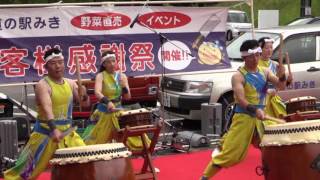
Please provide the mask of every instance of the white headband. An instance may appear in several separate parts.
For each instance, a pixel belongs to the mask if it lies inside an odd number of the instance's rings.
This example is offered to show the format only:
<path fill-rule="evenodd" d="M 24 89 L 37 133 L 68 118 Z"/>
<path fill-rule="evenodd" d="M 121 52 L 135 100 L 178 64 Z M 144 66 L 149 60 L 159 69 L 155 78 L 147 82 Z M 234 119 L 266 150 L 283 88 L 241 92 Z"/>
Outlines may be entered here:
<path fill-rule="evenodd" d="M 274 43 L 274 39 L 268 38 L 264 39 L 265 42 L 270 42 Z"/>
<path fill-rule="evenodd" d="M 51 60 L 57 57 L 62 58 L 60 59 L 64 59 L 64 57 L 61 52 L 56 54 L 56 53 L 53 52 L 52 54 L 45 58 L 45 61 L 46 63 Z"/>
<path fill-rule="evenodd" d="M 249 56 L 253 54 L 255 54 L 259 52 L 260 54 L 262 51 L 263 50 L 259 47 L 255 48 L 257 49 L 248 49 L 248 51 L 241 51 L 241 55 L 242 57 Z"/>
<path fill-rule="evenodd" d="M 109 58 L 114 58 L 115 60 L 116 56 L 115 54 L 109 54 L 105 55 L 103 58 L 102 56 L 101 64 L 105 63 L 103 62 L 105 61 Z"/>

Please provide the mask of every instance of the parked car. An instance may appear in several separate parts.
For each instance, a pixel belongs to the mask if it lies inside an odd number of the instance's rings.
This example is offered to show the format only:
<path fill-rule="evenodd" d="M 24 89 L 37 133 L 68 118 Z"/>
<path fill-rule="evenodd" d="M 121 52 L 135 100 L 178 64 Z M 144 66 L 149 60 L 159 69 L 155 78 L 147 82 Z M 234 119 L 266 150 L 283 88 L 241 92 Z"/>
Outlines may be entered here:
<path fill-rule="evenodd" d="M 173 115 L 187 119 L 196 120 L 201 120 L 201 103 L 215 103 L 217 102 L 222 104 L 223 118 L 223 124 L 226 124 L 230 117 L 230 111 L 232 108 L 234 100 L 231 85 L 231 77 L 242 63 L 239 50 L 242 42 L 248 39 L 252 39 L 252 32 L 247 32 L 230 43 L 227 48 L 228 55 L 231 61 L 232 68 L 223 70 L 218 70 L 207 73 L 187 75 L 175 75 L 163 77 L 159 94 L 165 110 Z M 274 55 L 272 59 L 278 59 L 278 53 L 280 41 L 279 32 L 284 36 L 284 51 L 289 52 L 291 63 L 291 67 L 294 79 L 293 85 L 284 90 L 279 92 L 280 96 L 285 100 L 299 96 L 313 96 L 320 99 L 320 25 L 304 25 L 302 26 L 294 26 L 261 30 L 255 30 L 255 39 L 267 36 L 273 38 L 275 41 L 273 45 L 274 51 Z M 191 88 L 190 84 L 205 85 L 200 87 L 208 87 L 206 88 Z"/>
<path fill-rule="evenodd" d="M 228 13 L 227 21 L 226 26 L 226 39 L 227 41 L 231 41 L 232 39 L 237 37 L 241 34 L 248 31 L 252 28 L 252 25 L 249 20 L 247 16 L 246 12 L 237 10 L 229 10 Z"/>
<path fill-rule="evenodd" d="M 300 17 L 294 20 L 288 24 L 288 26 L 297 25 L 312 24 L 320 24 L 320 17 L 306 16 L 308 17 Z"/>

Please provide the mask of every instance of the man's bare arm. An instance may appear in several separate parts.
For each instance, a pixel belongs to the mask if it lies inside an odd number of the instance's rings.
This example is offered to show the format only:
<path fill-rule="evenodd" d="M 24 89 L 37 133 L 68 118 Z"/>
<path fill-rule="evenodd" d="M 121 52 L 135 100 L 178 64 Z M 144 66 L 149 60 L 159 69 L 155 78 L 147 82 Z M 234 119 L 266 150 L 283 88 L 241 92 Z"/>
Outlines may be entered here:
<path fill-rule="evenodd" d="M 240 72 L 238 72 L 232 76 L 232 87 L 237 100 L 238 100 L 239 104 L 242 108 L 247 110 L 249 112 L 254 114 L 257 118 L 262 120 L 266 118 L 265 117 L 263 110 L 255 107 L 254 105 L 250 104 L 249 103 L 246 99 L 245 96 L 244 86 L 244 82 L 245 82 L 243 77 L 241 73 L 240 75 Z"/>
<path fill-rule="evenodd" d="M 53 122 L 54 116 L 52 109 L 52 104 L 51 97 L 50 92 L 51 94 L 51 90 L 49 86 L 45 80 L 40 80 L 35 89 L 35 94 L 37 103 L 42 110 L 44 111 L 46 119 L 41 119 L 48 121 L 48 125 L 50 129 L 52 132 L 51 137 L 52 137 L 54 142 L 59 142 L 63 137 L 61 131 L 56 128 Z"/>
<path fill-rule="evenodd" d="M 82 106 L 87 107 L 90 105 L 89 99 L 87 94 L 86 89 L 83 85 L 81 88 L 82 88 L 81 93 L 82 93 L 82 97 L 79 96 L 79 88 L 77 82 L 73 80 L 69 79 L 66 78 L 66 79 L 72 88 L 73 98 L 74 98 L 76 102 L 80 103 L 80 101 L 82 101 L 81 104 Z"/>
<path fill-rule="evenodd" d="M 36 86 L 35 90 L 35 94 L 37 103 L 42 110 L 44 111 L 46 117 L 47 118 L 43 120 L 49 120 L 54 119 L 54 117 L 52 109 L 52 103 L 50 94 L 51 90 L 48 84 L 43 80 L 41 80 Z"/>
<path fill-rule="evenodd" d="M 232 76 L 232 86 L 234 94 L 236 98 L 239 102 L 240 106 L 245 109 L 249 103 L 248 102 L 245 97 L 244 84 L 244 79 L 242 75 L 238 72 Z"/>
<path fill-rule="evenodd" d="M 121 88 L 126 88 L 128 92 L 127 93 L 123 93 L 123 98 L 127 100 L 130 99 L 131 99 L 131 95 L 130 88 L 128 82 L 127 76 L 125 74 L 121 73 L 121 81 L 120 79 Z"/>
<path fill-rule="evenodd" d="M 272 73 L 269 69 L 265 69 L 265 72 L 267 76 L 267 80 L 271 82 L 278 90 L 284 90 L 286 86 L 286 80 L 282 81 L 280 81 L 278 77 Z"/>

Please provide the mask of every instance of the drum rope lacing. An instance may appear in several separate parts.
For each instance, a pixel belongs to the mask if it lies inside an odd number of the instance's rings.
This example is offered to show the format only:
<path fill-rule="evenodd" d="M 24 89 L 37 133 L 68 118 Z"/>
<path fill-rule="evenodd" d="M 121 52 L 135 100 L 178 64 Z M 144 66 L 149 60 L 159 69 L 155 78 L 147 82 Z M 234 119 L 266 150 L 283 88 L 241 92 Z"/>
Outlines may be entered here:
<path fill-rule="evenodd" d="M 306 127 L 302 127 L 290 129 L 283 129 L 269 130 L 265 130 L 264 134 L 272 135 L 279 134 L 285 134 L 296 133 L 309 132 L 316 131 L 320 131 L 320 125 L 318 126 Z"/>
<path fill-rule="evenodd" d="M 70 158 L 79 157 L 92 156 L 97 155 L 110 154 L 114 154 L 118 152 L 121 152 L 128 151 L 128 148 L 126 147 L 122 147 L 120 148 L 116 148 L 110 149 L 100 150 L 85 152 L 76 152 L 61 154 L 54 154 L 54 156 L 53 157 L 57 159 Z M 120 156 L 119 154 L 116 155 Z"/>

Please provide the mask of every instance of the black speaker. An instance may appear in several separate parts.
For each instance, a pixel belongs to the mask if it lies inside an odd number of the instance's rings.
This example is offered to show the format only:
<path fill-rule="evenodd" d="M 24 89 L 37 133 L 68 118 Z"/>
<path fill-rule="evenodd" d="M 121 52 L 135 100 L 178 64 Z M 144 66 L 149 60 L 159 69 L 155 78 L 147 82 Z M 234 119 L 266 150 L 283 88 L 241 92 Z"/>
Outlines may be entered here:
<path fill-rule="evenodd" d="M 0 118 L 13 117 L 13 103 L 6 98 L 3 98 L 1 95 L 0 98 Z M 2 94 L 1 92 L 0 94 Z"/>

